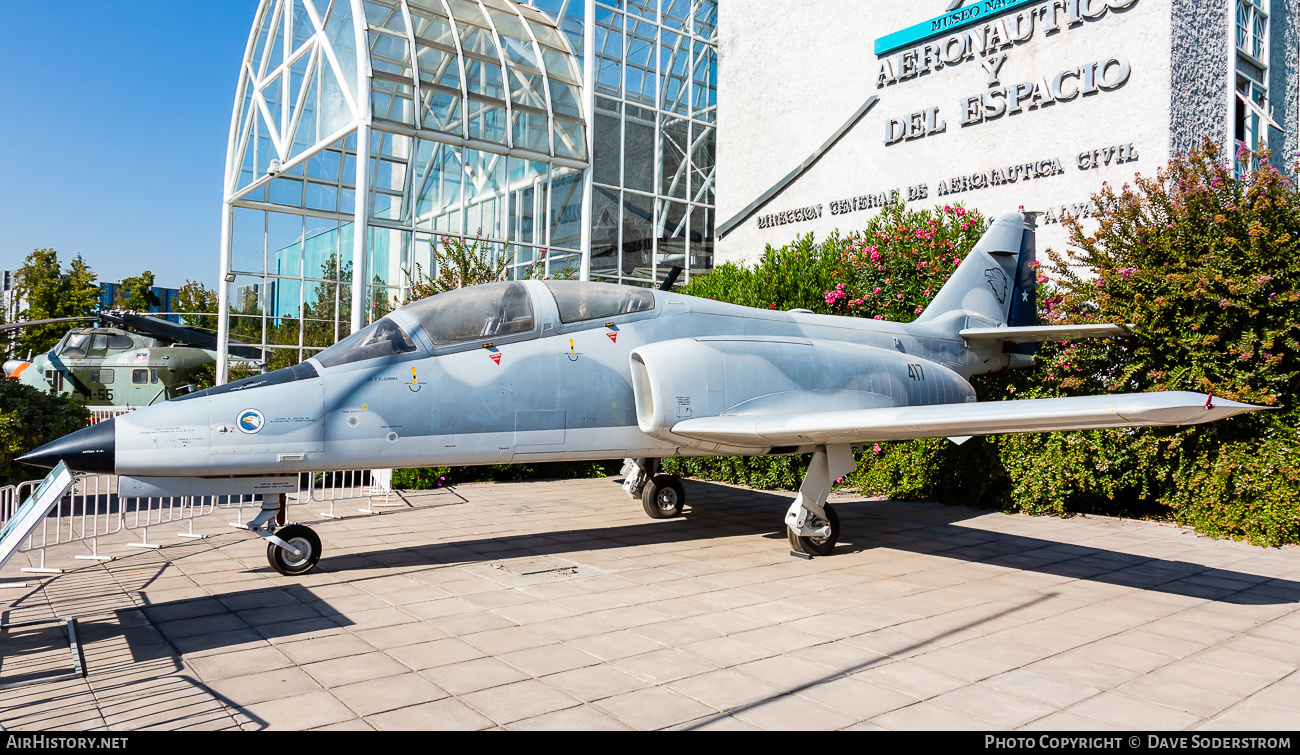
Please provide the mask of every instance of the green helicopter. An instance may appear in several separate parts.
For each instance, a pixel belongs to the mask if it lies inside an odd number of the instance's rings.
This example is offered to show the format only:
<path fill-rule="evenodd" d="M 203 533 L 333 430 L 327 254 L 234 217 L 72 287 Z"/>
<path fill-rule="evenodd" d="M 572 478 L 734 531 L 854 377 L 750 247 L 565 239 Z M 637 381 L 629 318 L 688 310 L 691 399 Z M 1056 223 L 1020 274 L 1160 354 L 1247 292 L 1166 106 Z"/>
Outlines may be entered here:
<path fill-rule="evenodd" d="M 201 369 L 216 362 L 217 338 L 209 331 L 130 312 L 104 311 L 92 316 L 0 324 L 0 330 L 63 322 L 93 322 L 94 326 L 72 328 L 48 352 L 24 359 L 10 359 L 3 364 L 3 371 L 8 379 L 57 394 L 79 396 L 88 407 L 134 408 L 152 405 L 194 391 L 194 378 Z M 261 351 L 253 347 L 232 345 L 229 352 L 238 359 L 261 362 Z"/>

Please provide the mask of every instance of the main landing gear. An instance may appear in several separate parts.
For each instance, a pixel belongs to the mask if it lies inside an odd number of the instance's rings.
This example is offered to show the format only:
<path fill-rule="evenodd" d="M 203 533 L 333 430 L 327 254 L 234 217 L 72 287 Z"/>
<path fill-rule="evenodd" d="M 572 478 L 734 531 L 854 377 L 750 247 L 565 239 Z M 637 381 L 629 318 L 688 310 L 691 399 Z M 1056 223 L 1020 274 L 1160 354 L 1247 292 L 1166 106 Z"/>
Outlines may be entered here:
<path fill-rule="evenodd" d="M 856 466 L 850 445 L 817 446 L 808 470 L 800 487 L 798 495 L 785 517 L 789 542 L 794 553 L 810 556 L 825 556 L 831 553 L 840 536 L 840 525 L 838 515 L 826 501 L 835 481 L 853 471 Z"/>
<path fill-rule="evenodd" d="M 250 531 L 268 541 L 267 556 L 270 565 L 282 575 L 293 576 L 305 574 L 314 568 L 320 557 L 322 550 L 320 538 L 313 530 L 305 526 L 293 523 L 286 524 L 286 510 L 283 494 L 265 494 L 259 515 L 246 525 L 233 525 Z"/>
<path fill-rule="evenodd" d="M 632 499 L 640 498 L 647 515 L 654 519 L 665 519 L 677 517 L 681 514 L 686 499 L 683 487 L 679 479 L 673 475 L 658 474 L 659 459 L 626 459 L 621 473 L 626 477 L 622 487 Z"/>

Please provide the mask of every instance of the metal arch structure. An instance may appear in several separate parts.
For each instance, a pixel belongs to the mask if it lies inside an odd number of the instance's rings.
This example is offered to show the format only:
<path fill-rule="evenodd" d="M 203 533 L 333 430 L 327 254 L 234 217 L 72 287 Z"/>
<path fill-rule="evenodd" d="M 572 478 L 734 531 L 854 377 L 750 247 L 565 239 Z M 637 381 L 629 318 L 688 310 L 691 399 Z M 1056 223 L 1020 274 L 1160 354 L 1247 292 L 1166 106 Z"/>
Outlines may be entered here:
<path fill-rule="evenodd" d="M 364 325 L 380 307 L 405 289 L 420 255 L 415 247 L 440 235 L 474 237 L 479 230 L 501 250 L 521 227 L 529 228 L 521 266 L 549 251 L 547 265 L 580 259 L 582 245 L 575 233 L 558 240 L 551 227 L 570 216 L 585 218 L 584 187 L 590 151 L 585 75 L 572 39 L 559 28 L 573 13 L 569 1 L 534 3 L 558 7 L 557 22 L 536 9 L 507 0 L 261 0 L 247 44 L 233 110 L 224 180 L 219 339 L 227 343 L 232 333 L 254 336 L 293 363 Z M 217 374 L 223 381 L 229 365 L 223 355 Z M 489 227 L 474 227 L 475 215 Z"/>

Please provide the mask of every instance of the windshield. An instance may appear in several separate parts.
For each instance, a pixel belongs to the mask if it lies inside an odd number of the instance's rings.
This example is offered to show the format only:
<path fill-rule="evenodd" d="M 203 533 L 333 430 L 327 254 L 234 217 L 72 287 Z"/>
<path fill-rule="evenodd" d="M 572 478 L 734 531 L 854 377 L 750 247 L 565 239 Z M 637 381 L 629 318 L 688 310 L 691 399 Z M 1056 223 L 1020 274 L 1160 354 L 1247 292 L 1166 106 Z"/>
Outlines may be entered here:
<path fill-rule="evenodd" d="M 465 341 L 494 338 L 532 331 L 534 327 L 534 314 L 530 298 L 524 285 L 517 282 L 504 282 L 457 289 L 439 294 L 406 307 L 402 311 L 416 320 L 435 345 L 447 345 Z"/>
<path fill-rule="evenodd" d="M 316 356 L 323 366 L 328 367 L 408 353 L 416 351 L 416 346 L 407 334 L 392 320 L 384 318 L 366 328 L 351 335 Z"/>
<path fill-rule="evenodd" d="M 65 357 L 78 358 L 85 357 L 91 340 L 91 336 L 84 334 L 70 334 L 67 338 L 66 342 L 59 352 L 59 356 Z"/>

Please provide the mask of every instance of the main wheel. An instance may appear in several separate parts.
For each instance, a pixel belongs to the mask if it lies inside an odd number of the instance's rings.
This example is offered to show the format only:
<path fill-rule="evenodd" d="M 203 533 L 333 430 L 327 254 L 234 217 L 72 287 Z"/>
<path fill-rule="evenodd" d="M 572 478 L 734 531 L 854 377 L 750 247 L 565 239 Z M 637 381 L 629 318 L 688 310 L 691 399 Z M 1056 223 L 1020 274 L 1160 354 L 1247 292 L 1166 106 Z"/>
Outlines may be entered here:
<path fill-rule="evenodd" d="M 657 475 L 645 484 L 642 493 L 643 508 L 650 517 L 656 519 L 663 519 L 672 518 L 680 515 L 685 501 L 685 495 L 683 487 L 677 477 L 669 475 Z"/>
<path fill-rule="evenodd" d="M 838 540 L 840 532 L 840 524 L 837 514 L 830 504 L 824 504 L 823 506 L 831 532 L 829 536 L 799 536 L 793 528 L 787 527 L 788 538 L 792 549 L 797 552 L 817 556 L 829 556 Z M 819 526 L 823 523 L 815 517 L 812 523 Z"/>
<path fill-rule="evenodd" d="M 268 542 L 267 556 L 271 566 L 279 573 L 288 576 L 302 575 L 310 571 L 319 560 L 322 548 L 319 536 L 310 528 L 300 525 L 289 525 L 275 531 L 276 536 L 298 549 L 301 555 L 296 556 L 272 542 Z"/>

